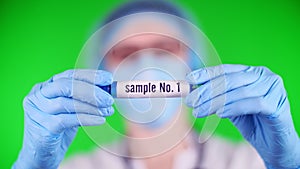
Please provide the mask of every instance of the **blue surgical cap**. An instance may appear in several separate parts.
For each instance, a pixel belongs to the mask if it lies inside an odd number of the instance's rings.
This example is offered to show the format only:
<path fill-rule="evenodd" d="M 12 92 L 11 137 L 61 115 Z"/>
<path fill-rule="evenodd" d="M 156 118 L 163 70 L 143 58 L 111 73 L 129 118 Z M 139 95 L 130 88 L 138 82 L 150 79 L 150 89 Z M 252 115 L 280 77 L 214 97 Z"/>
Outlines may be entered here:
<path fill-rule="evenodd" d="M 147 12 L 157 12 L 164 13 L 177 16 L 178 17 L 186 19 L 186 18 L 181 10 L 176 6 L 168 1 L 164 0 L 135 0 L 127 3 L 126 3 L 115 10 L 105 19 L 104 24 L 106 24 L 110 22 L 120 18 L 124 16 L 136 13 Z"/>

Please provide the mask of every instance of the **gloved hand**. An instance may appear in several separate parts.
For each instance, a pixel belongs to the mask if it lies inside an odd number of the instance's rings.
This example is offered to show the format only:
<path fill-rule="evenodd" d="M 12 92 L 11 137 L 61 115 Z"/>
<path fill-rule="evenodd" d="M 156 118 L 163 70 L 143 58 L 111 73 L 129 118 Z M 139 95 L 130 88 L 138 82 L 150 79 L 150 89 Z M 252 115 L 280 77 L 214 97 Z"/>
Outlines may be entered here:
<path fill-rule="evenodd" d="M 35 85 L 29 94 L 25 98 L 23 102 L 25 118 L 23 145 L 17 160 L 12 168 L 21 169 L 35 169 L 39 168 L 48 169 L 57 168 L 62 160 L 77 131 L 78 126 L 84 126 L 99 125 L 105 123 L 105 116 L 109 116 L 114 112 L 112 107 L 113 99 L 111 96 L 96 85 L 108 85 L 112 83 L 112 75 L 107 72 L 99 70 L 70 70 L 54 76 L 46 82 Z"/>
<path fill-rule="evenodd" d="M 187 81 L 193 84 L 197 84 L 201 86 L 189 94 L 186 100 L 187 105 L 194 108 L 193 113 L 196 117 L 204 117 L 214 113 L 223 118 L 229 118 L 232 122 L 239 130 L 245 139 L 249 141 L 256 149 L 269 169 L 293 169 L 300 168 L 300 139 L 295 130 L 291 116 L 289 102 L 284 88 L 282 79 L 277 75 L 273 73 L 265 67 L 255 67 L 239 65 L 219 65 L 221 66 L 209 67 L 197 70 L 187 75 Z"/>

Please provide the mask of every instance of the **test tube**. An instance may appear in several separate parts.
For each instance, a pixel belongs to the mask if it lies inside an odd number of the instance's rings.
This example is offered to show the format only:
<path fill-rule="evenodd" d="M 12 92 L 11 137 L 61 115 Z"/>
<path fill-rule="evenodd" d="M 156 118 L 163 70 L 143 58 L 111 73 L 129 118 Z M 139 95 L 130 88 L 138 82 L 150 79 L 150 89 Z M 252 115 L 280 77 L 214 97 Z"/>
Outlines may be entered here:
<path fill-rule="evenodd" d="M 115 98 L 161 98 L 180 97 L 184 97 L 188 95 L 195 87 L 195 86 L 190 84 L 183 80 L 164 80 L 156 81 L 135 80 L 131 81 L 114 81 L 111 85 L 103 86 L 98 86 L 102 89 L 110 94 Z"/>

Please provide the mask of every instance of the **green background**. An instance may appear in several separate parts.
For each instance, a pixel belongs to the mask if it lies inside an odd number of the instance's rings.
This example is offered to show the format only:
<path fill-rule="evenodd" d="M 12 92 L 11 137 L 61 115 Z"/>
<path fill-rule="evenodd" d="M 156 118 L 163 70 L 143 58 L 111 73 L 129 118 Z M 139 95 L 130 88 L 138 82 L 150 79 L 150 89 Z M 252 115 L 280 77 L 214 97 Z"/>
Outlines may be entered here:
<path fill-rule="evenodd" d="M 1 90 L 1 115 L 0 168 L 9 168 L 17 157 L 18 152 L 21 148 L 23 133 L 23 119 L 22 100 L 27 94 L 35 83 L 41 82 L 46 80 L 55 74 L 74 67 L 78 55 L 83 45 L 101 19 L 111 10 L 122 1 L 112 0 L 108 1 L 97 0 L 66 1 L 56 0 L 1 0 L 0 5 L 0 14 Z M 266 66 L 283 77 L 290 102 L 293 117 L 296 129 L 300 133 L 300 89 L 299 85 L 300 71 L 300 1 L 294 0 L 248 0 L 242 1 L 238 0 L 228 1 L 203 0 L 193 1 L 178 0 L 177 2 L 196 16 L 198 25 L 210 39 L 218 52 L 223 63 L 234 63 L 252 65 L 261 65 Z M 81 129 L 66 155 L 70 156 L 75 153 L 88 151 L 95 146 Z M 235 141 L 241 140 L 241 136 L 228 120 L 222 120 L 217 130 L 217 134 Z"/>

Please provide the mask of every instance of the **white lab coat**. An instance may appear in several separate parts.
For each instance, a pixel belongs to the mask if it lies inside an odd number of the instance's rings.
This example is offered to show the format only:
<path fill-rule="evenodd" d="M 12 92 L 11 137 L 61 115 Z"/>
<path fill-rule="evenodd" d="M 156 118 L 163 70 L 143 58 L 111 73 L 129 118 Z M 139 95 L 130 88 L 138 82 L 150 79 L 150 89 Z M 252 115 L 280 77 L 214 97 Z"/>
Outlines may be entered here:
<path fill-rule="evenodd" d="M 189 148 L 185 150 L 180 154 L 175 157 L 174 164 L 174 169 L 194 169 L 196 165 L 200 169 L 265 169 L 264 163 L 254 148 L 247 143 L 243 142 L 238 144 L 234 144 L 227 141 L 223 139 L 217 137 L 213 137 L 208 140 L 203 146 L 204 148 L 201 157 L 197 154 L 198 149 L 193 148 Z M 82 154 L 66 159 L 58 169 L 130 169 L 146 169 L 144 165 L 141 160 L 135 159 L 131 159 L 130 163 L 132 167 L 128 167 L 124 161 L 124 158 L 117 156 L 102 150 L 99 148 L 91 153 L 87 154 Z M 117 148 L 125 148 L 124 144 L 119 144 L 117 145 L 113 145 Z M 201 159 L 201 163 L 197 163 L 197 160 Z"/>

